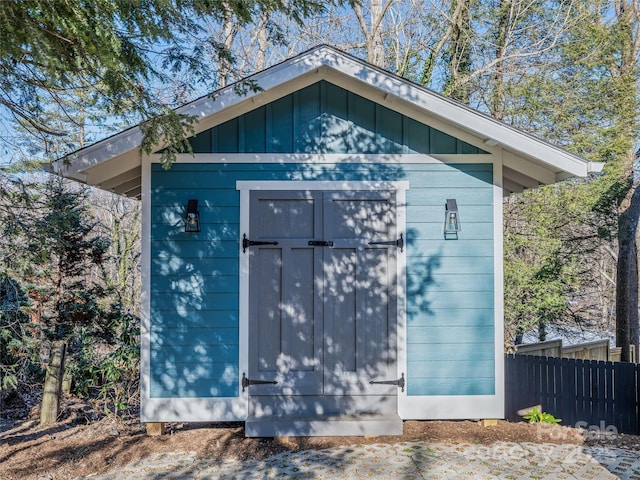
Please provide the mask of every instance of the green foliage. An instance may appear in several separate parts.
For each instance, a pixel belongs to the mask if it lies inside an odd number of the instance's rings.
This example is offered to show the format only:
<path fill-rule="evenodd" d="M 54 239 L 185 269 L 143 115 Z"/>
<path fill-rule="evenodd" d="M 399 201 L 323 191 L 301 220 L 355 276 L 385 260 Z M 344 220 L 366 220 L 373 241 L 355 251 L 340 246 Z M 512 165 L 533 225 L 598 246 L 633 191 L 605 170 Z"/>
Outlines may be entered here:
<path fill-rule="evenodd" d="M 125 413 L 129 405 L 136 400 L 139 388 L 139 318 L 128 312 L 122 312 L 120 305 L 113 305 L 109 314 L 100 325 L 83 329 L 75 346 L 76 353 L 70 370 L 74 383 L 73 389 L 75 393 L 88 398 L 95 398 L 102 402 L 105 412 L 117 415 Z"/>
<path fill-rule="evenodd" d="M 524 419 L 529 421 L 529 423 L 544 423 L 557 424 L 563 420 L 555 418 L 552 414 L 540 411 L 539 411 L 537 407 L 534 407 L 523 416 Z"/>
<path fill-rule="evenodd" d="M 191 145 L 187 140 L 188 137 L 193 135 L 195 131 L 193 125 L 195 117 L 184 115 L 180 115 L 172 111 L 166 111 L 163 115 L 152 118 L 147 121 L 140 124 L 140 128 L 143 134 L 143 138 L 141 146 L 141 152 L 147 154 L 151 153 L 165 145 L 167 146 L 161 150 L 161 162 L 164 168 L 168 169 L 175 160 L 178 153 L 192 153 Z"/>
<path fill-rule="evenodd" d="M 13 248 L 20 246 L 20 250 L 7 259 L 8 267 L 15 277 L 23 280 L 22 287 L 32 303 L 30 309 L 38 314 L 40 321 L 40 332 L 47 339 L 64 339 L 72 336 L 76 326 L 90 323 L 100 315 L 99 300 L 105 293 L 99 285 L 87 280 L 87 276 L 93 267 L 102 263 L 109 240 L 93 233 L 96 226 L 87 209 L 84 191 L 73 188 L 60 178 L 50 177 L 46 182 L 33 185 L 27 203 L 22 203 L 25 214 L 12 219 L 14 223 Z M 14 200 L 20 205 L 20 198 Z"/>
<path fill-rule="evenodd" d="M 508 339 L 537 326 L 542 342 L 546 325 L 580 321 L 581 315 L 579 308 L 572 304 L 584 285 L 590 281 L 595 264 L 590 258 L 600 245 L 602 237 L 609 237 L 611 227 L 592 211 L 598 199 L 585 184 L 564 183 L 541 188 L 511 197 L 505 205 L 504 255 L 505 295 L 505 322 Z"/>
<path fill-rule="evenodd" d="M 311 13 L 320 11 L 327 3 L 313 0 L 251 0 L 239 2 L 223 2 L 203 0 L 126 0 L 65 1 L 26 0 L 3 2 L 0 15 L 0 107 L 24 129 L 42 138 L 66 136 L 77 120 L 70 115 L 65 124 L 48 122 L 45 114 L 49 104 L 66 116 L 68 92 L 99 92 L 100 100 L 99 108 L 103 117 L 119 116 L 134 124 L 146 120 L 143 147 L 145 151 L 155 145 L 154 140 L 162 139 L 170 147 L 163 152 L 165 162 L 171 163 L 184 144 L 185 133 L 189 133 L 190 119 L 168 111 L 156 90 L 156 86 L 171 84 L 182 72 L 189 71 L 188 82 L 196 80 L 211 87 L 217 66 L 203 50 L 200 39 L 207 38 L 207 47 L 228 60 L 234 60 L 222 43 L 211 38 L 204 29 L 205 20 L 232 17 L 236 27 L 242 27 L 264 12 L 282 12 L 298 22 Z M 77 104 L 78 109 L 84 108 L 89 102 L 80 99 Z M 192 85 L 186 85 L 185 90 L 192 91 Z"/>
<path fill-rule="evenodd" d="M 28 299 L 17 281 L 9 277 L 6 273 L 0 272 L 0 392 L 12 388 L 16 388 L 21 384 L 27 383 L 37 378 L 38 365 L 39 359 L 33 348 L 36 343 L 32 335 L 34 329 L 28 316 L 25 312 L 27 305 Z"/>
<path fill-rule="evenodd" d="M 14 287 L 14 283 L 4 275 L 0 273 L 0 391 L 12 388 L 16 388 L 18 384 L 18 374 L 19 360 L 13 348 L 12 342 L 15 337 L 20 335 L 20 326 L 26 322 L 25 316 L 20 311 L 20 301 L 17 297 Z"/>
<path fill-rule="evenodd" d="M 4 339 L 0 348 L 2 360 L 3 382 L 5 386 L 42 381 L 41 362 L 46 362 L 46 353 L 51 342 L 60 340 L 72 345 L 77 341 L 83 329 L 92 329 L 106 320 L 102 305 L 107 293 L 103 287 L 92 280 L 97 267 L 106 261 L 105 253 L 109 245 L 108 239 L 96 233 L 96 224 L 88 210 L 85 190 L 75 187 L 58 177 L 37 178 L 40 182 L 28 183 L 18 180 L 4 183 L 8 188 L 3 193 L 0 204 L 0 224 L 6 226 L 5 235 L 0 244 L 5 288 L 0 289 L 0 300 L 4 301 L 0 320 L 0 335 Z M 11 304 L 14 308 L 5 308 L 5 304 Z M 69 355 L 73 358 L 73 349 L 69 349 Z"/>
<path fill-rule="evenodd" d="M 0 177 L 3 187 L 0 191 L 0 308 L 0 389 L 35 386 L 42 382 L 48 347 L 51 341 L 61 339 L 67 342 L 67 375 L 74 379 L 73 392 L 88 398 L 98 399 L 107 411 L 119 415 L 136 402 L 139 382 L 139 319 L 127 310 L 136 308 L 131 287 L 127 282 L 135 282 L 137 246 L 139 239 L 138 219 L 139 209 L 128 210 L 130 206 L 118 203 L 119 213 L 114 213 L 115 224 L 99 225 L 89 208 L 96 198 L 88 199 L 86 190 L 56 177 L 36 175 L 33 183 L 31 177 L 22 176 L 12 177 L 4 174 Z M 116 272 L 110 278 L 105 272 Z"/>

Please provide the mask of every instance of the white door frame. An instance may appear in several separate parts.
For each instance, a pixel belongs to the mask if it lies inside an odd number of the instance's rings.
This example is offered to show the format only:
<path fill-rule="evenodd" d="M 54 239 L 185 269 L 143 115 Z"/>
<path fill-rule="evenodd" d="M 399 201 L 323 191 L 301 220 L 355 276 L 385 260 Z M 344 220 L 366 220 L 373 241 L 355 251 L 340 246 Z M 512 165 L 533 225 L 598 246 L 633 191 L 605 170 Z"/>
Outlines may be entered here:
<path fill-rule="evenodd" d="M 409 181 L 285 181 L 236 181 L 236 188 L 240 194 L 240 237 L 244 233 L 249 233 L 249 216 L 250 192 L 256 190 L 275 191 L 279 190 L 338 191 L 388 191 L 395 192 L 396 198 L 396 222 L 398 234 L 403 233 L 406 239 L 406 192 L 409 188 Z M 242 252 L 242 245 L 239 246 L 239 373 L 248 372 L 249 344 L 249 255 Z M 397 358 L 398 378 L 407 372 L 406 345 L 406 247 L 402 252 L 398 251 L 396 276 L 397 300 L 396 330 L 397 334 Z M 248 391 L 243 392 L 240 385 L 238 395 L 247 406 L 248 403 Z M 402 396 L 399 390 L 398 397 Z"/>

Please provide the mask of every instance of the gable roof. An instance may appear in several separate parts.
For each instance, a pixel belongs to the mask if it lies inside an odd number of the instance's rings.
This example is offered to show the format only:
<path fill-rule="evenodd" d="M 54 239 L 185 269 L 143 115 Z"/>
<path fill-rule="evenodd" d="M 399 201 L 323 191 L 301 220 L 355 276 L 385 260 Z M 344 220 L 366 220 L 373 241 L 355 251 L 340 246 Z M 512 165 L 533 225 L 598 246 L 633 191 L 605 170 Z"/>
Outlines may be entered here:
<path fill-rule="evenodd" d="M 328 81 L 427 124 L 434 124 L 451 134 L 488 152 L 501 154 L 503 162 L 503 188 L 507 194 L 577 176 L 585 176 L 592 171 L 600 171 L 602 164 L 593 163 L 421 86 L 327 45 L 322 45 L 244 79 L 258 84 L 261 90 L 257 92 L 239 93 L 236 84 L 223 88 L 212 95 L 200 98 L 177 109 L 178 113 L 196 116 L 195 134 L 201 132 L 273 100 L 322 80 Z M 55 163 L 56 172 L 85 183 L 131 197 L 141 197 L 141 158 L 139 150 L 142 139 L 141 129 L 136 126 L 79 150 Z"/>

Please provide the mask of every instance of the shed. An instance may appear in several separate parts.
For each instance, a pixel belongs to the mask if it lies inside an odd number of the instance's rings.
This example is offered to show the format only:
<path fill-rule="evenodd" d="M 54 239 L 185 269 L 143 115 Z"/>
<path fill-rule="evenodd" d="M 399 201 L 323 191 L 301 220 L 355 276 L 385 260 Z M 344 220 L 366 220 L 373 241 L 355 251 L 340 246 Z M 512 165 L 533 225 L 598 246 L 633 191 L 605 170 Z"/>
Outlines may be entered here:
<path fill-rule="evenodd" d="M 181 107 L 179 112 L 198 116 L 195 135 L 190 140 L 195 155 L 183 154 L 168 171 L 159 164 L 160 154 L 140 155 L 141 131 L 137 126 L 78 151 L 57 166 L 61 175 L 142 200 L 142 254 L 141 421 L 146 422 L 245 421 L 247 436 L 401 434 L 403 419 L 504 418 L 502 195 L 576 176 L 585 176 L 597 165 L 334 48 L 321 45 L 249 77 L 261 90 L 242 94 L 233 85 Z"/>

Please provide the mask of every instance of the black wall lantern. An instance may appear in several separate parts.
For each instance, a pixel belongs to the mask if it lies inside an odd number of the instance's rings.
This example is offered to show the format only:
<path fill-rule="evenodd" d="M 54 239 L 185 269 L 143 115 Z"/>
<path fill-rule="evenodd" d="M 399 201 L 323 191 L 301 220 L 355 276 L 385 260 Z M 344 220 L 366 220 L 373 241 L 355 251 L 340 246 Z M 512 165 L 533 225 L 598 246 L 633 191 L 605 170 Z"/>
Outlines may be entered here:
<path fill-rule="evenodd" d="M 189 233 L 200 232 L 200 219 L 198 209 L 198 199 L 189 199 L 188 202 L 185 219 L 185 232 Z"/>
<path fill-rule="evenodd" d="M 444 231 L 445 239 L 458 239 L 458 233 L 461 229 L 458 208 L 456 199 L 447 199 L 445 207 L 445 224 Z"/>

